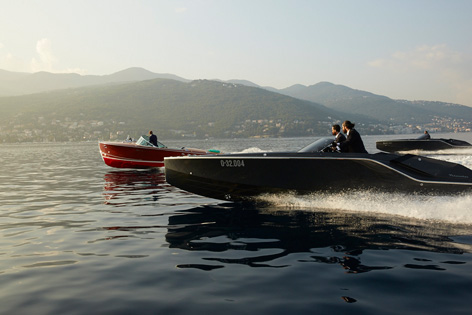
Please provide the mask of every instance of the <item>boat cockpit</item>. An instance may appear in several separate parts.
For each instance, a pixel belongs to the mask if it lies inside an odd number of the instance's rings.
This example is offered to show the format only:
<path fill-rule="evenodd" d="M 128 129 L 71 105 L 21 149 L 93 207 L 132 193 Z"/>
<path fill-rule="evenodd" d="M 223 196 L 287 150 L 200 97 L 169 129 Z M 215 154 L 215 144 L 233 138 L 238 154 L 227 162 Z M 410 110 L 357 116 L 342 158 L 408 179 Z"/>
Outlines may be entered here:
<path fill-rule="evenodd" d="M 333 138 L 328 137 L 324 137 L 319 139 L 299 150 L 298 152 L 303 153 L 303 152 L 307 153 L 316 152 L 339 152 L 331 150 L 331 147 L 333 142 Z"/>
<path fill-rule="evenodd" d="M 136 142 L 137 145 L 146 146 L 162 148 L 166 148 L 168 147 L 158 141 L 157 144 L 159 145 L 155 146 L 149 142 L 149 137 L 145 135 L 142 135 Z"/>

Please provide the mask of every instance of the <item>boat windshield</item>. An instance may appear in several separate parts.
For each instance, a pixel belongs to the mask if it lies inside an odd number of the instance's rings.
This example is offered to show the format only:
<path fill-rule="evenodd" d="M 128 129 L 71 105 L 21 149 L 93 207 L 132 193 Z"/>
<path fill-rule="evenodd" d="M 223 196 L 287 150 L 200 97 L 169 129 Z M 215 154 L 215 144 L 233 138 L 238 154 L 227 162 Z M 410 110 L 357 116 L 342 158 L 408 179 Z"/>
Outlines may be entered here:
<path fill-rule="evenodd" d="M 333 138 L 325 137 L 327 138 L 321 138 L 310 144 L 299 150 L 298 152 L 323 152 L 323 148 L 324 149 L 330 146 L 333 141 Z"/>
<path fill-rule="evenodd" d="M 415 139 L 418 140 L 428 140 L 430 139 L 430 135 L 428 134 L 424 134 Z"/>
<path fill-rule="evenodd" d="M 145 135 L 142 135 L 136 142 L 137 145 L 146 146 L 155 147 L 154 145 L 149 142 L 149 137 Z M 157 147 L 162 148 L 166 148 L 166 146 L 158 141 L 157 146 Z"/>

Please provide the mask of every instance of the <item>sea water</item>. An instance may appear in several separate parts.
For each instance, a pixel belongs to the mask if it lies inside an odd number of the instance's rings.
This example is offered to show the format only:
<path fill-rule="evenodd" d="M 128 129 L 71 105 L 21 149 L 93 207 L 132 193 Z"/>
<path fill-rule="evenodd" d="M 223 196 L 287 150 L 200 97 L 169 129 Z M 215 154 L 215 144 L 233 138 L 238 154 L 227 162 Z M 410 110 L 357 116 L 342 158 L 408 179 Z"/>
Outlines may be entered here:
<path fill-rule="evenodd" d="M 470 314 L 472 310 L 472 200 L 471 195 L 428 197 L 402 194 L 374 194 L 367 191 L 352 194 L 340 187 L 339 194 L 306 196 L 282 195 L 267 195 L 263 206 L 244 206 L 190 194 L 166 183 L 163 170 L 121 170 L 107 167 L 100 158 L 97 143 L 21 144 L 0 146 L 0 314 L 7 314 L 195 314 L 224 312 L 230 314 L 419 314 Z M 308 138 L 285 139 L 223 139 L 163 141 L 170 147 L 191 147 L 220 150 L 224 152 L 295 151 L 315 140 Z M 432 157 L 460 163 L 472 169 L 471 151 L 445 152 L 428 153 Z M 368 152 L 376 152 L 375 141 L 397 138 L 393 136 L 364 136 Z M 452 134 L 440 136 L 472 142 L 472 134 Z"/>

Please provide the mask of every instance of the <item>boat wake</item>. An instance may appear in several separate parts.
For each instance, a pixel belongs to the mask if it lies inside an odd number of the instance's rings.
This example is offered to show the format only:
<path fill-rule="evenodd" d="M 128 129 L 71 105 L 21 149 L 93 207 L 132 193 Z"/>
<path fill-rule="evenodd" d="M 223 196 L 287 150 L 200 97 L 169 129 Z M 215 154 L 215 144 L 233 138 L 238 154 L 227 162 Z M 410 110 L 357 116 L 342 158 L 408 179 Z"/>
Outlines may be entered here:
<path fill-rule="evenodd" d="M 256 153 L 267 152 L 271 152 L 267 150 L 263 150 L 257 147 L 250 147 L 252 148 L 248 148 L 241 151 L 235 152 L 230 152 L 234 154 L 241 153 Z"/>
<path fill-rule="evenodd" d="M 464 149 L 450 149 L 446 150 L 428 151 L 418 150 L 400 151 L 397 153 L 402 154 L 411 154 L 427 156 L 442 156 L 457 155 L 468 156 L 472 155 L 472 149 L 468 148 Z"/>
<path fill-rule="evenodd" d="M 349 191 L 335 194 L 315 194 L 302 196 L 293 194 L 278 194 L 264 195 L 257 198 L 257 201 L 267 203 L 279 209 L 287 208 L 290 209 L 299 209 L 314 210 L 319 209 L 337 211 L 349 211 L 375 214 L 375 213 L 406 217 L 424 220 L 429 220 L 460 224 L 472 225 L 472 195 L 440 196 L 408 195 L 393 193 L 384 193 L 365 191 Z"/>
<path fill-rule="evenodd" d="M 458 155 L 443 155 L 440 153 L 435 153 L 428 155 L 428 157 L 445 160 L 446 161 L 463 165 L 468 168 L 472 169 L 472 149 L 469 155 L 462 155 L 464 154 Z"/>

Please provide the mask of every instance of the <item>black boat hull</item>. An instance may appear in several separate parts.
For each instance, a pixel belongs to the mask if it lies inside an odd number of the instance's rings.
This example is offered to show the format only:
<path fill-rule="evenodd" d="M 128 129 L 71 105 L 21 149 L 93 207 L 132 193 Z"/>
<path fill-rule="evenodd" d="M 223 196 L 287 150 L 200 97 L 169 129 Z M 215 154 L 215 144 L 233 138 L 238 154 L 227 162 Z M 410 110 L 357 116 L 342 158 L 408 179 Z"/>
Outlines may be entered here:
<path fill-rule="evenodd" d="M 376 141 L 376 148 L 382 151 L 389 152 L 399 152 L 416 150 L 427 151 L 434 151 L 456 149 L 472 149 L 472 145 L 465 141 L 453 139 L 439 139 L 406 139 L 394 140 Z"/>
<path fill-rule="evenodd" d="M 266 193 L 294 192 L 298 194 L 309 194 L 319 192 L 338 192 L 348 190 L 369 190 L 393 192 L 448 194 L 472 191 L 472 171 L 461 165 L 413 155 L 402 156 L 382 153 L 374 154 L 303 153 L 260 153 L 258 154 L 234 154 L 230 155 L 169 158 L 165 158 L 166 181 L 170 184 L 190 192 L 217 199 L 238 201 Z"/>

